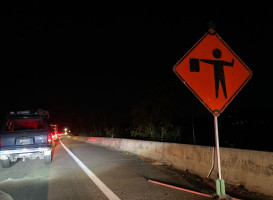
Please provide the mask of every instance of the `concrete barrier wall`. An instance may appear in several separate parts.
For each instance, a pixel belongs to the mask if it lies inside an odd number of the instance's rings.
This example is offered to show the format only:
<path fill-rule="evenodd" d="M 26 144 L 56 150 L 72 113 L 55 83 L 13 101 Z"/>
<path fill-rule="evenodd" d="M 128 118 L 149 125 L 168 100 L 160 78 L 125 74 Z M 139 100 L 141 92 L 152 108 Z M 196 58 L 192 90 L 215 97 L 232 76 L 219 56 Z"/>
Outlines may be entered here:
<path fill-rule="evenodd" d="M 128 152 L 169 165 L 181 170 L 188 170 L 193 173 L 206 177 L 217 179 L 217 165 L 214 147 L 182 144 L 168 143 L 127 139 L 108 138 L 98 137 L 88 137 L 74 136 L 72 139 L 106 147 L 112 148 L 116 150 Z M 244 185 L 247 189 L 273 196 L 273 153 L 269 152 L 246 150 L 227 148 L 220 148 L 222 175 L 225 182 L 237 185 L 238 184 Z"/>

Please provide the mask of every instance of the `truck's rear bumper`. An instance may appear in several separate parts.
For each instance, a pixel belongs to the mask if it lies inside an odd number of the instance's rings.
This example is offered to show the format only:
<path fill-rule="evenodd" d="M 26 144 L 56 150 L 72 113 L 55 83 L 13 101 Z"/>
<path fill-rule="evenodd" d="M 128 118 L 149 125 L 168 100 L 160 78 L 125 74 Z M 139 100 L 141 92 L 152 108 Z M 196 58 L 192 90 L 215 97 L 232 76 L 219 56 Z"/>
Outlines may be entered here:
<path fill-rule="evenodd" d="M 5 160 L 12 156 L 16 154 L 18 158 L 26 155 L 27 157 L 33 153 L 39 153 L 45 155 L 50 155 L 51 153 L 51 147 L 41 147 L 37 148 L 27 148 L 12 150 L 1 150 L 0 153 L 0 160 Z"/>

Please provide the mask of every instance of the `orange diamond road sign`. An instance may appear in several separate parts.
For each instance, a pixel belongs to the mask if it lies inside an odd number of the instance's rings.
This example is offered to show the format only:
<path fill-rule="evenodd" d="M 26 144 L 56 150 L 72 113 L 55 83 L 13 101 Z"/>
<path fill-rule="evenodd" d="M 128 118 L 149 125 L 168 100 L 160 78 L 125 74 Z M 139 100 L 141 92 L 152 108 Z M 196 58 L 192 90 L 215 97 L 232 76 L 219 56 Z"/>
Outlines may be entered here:
<path fill-rule="evenodd" d="M 173 70 L 182 81 L 215 117 L 219 116 L 223 111 L 239 92 L 250 79 L 252 75 L 252 72 L 243 62 L 231 49 L 213 29 L 210 29 L 178 62 L 174 67 Z"/>

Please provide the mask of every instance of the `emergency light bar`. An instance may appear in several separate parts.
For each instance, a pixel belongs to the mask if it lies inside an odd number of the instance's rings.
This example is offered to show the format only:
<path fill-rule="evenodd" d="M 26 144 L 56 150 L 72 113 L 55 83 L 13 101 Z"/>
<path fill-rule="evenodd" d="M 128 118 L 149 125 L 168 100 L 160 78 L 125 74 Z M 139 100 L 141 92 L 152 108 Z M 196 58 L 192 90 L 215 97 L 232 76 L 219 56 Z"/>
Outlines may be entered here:
<path fill-rule="evenodd" d="M 10 111 L 9 114 L 13 115 L 17 115 L 15 114 L 20 115 L 35 114 L 36 114 L 38 113 L 32 110 L 26 110 L 24 111 Z"/>
<path fill-rule="evenodd" d="M 33 110 L 29 110 L 17 111 L 12 111 L 8 112 L 8 115 L 43 115 L 47 117 L 48 119 L 49 117 L 49 112 L 45 110 L 41 109 L 36 110 L 38 111 Z"/>

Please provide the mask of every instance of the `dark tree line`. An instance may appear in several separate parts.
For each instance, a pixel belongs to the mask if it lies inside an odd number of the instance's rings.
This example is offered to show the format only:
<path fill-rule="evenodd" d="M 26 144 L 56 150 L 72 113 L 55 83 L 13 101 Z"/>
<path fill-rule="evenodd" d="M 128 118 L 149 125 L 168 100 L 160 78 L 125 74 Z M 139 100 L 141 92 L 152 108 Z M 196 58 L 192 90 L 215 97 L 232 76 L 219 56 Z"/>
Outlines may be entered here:
<path fill-rule="evenodd" d="M 168 83 L 149 92 L 146 98 L 142 100 L 137 104 L 132 107 L 131 112 L 131 130 L 130 134 L 132 137 L 149 139 L 161 141 L 166 141 L 189 142 L 190 138 L 186 134 L 189 128 L 188 125 L 189 119 L 184 115 L 189 111 L 187 107 L 189 103 L 189 99 L 185 96 L 179 95 L 178 88 L 174 87 L 171 83 Z"/>
<path fill-rule="evenodd" d="M 75 121 L 76 129 L 75 133 L 80 135 L 105 137 L 128 138 L 169 142 L 215 146 L 214 131 L 214 124 L 212 114 L 207 111 L 204 107 L 186 88 L 180 87 L 180 85 L 173 82 L 169 82 L 151 89 L 147 91 L 145 96 L 135 103 L 134 105 L 128 106 L 119 105 L 114 108 L 97 108 L 90 112 L 85 113 Z M 258 150 L 273 151 L 270 138 L 272 138 L 271 133 L 272 122 L 271 109 L 267 110 L 268 112 L 261 114 L 260 109 L 234 107 L 232 105 L 224 113 L 220 115 L 218 122 L 219 122 L 220 147 L 228 147 Z"/>
<path fill-rule="evenodd" d="M 181 92 L 181 87 L 172 82 L 168 82 L 168 83 L 158 86 L 147 91 L 145 95 L 133 105 L 121 105 L 109 108 L 94 108 L 92 112 L 83 113 L 82 117 L 78 117 L 74 124 L 77 134 L 92 136 L 109 137 L 113 137 L 132 138 L 149 140 L 175 142 L 188 143 L 194 143 L 195 137 L 193 134 L 192 108 L 191 95 L 189 92 L 183 93 L 183 89 Z"/>

